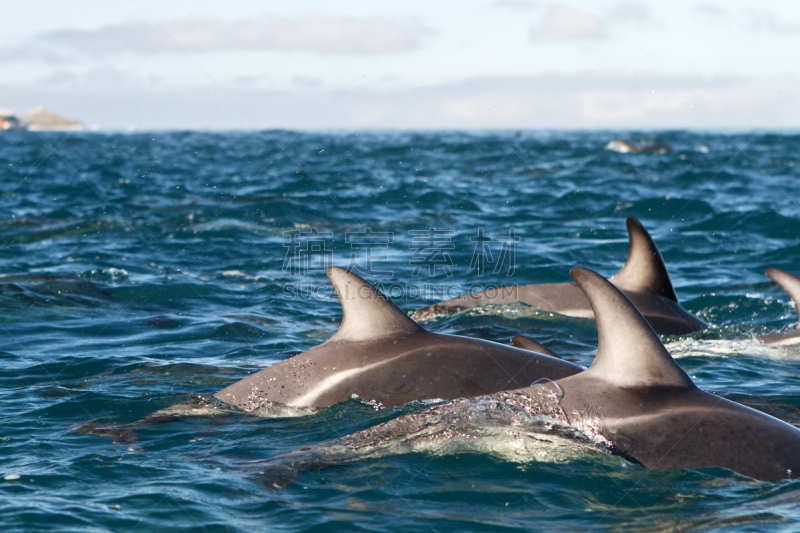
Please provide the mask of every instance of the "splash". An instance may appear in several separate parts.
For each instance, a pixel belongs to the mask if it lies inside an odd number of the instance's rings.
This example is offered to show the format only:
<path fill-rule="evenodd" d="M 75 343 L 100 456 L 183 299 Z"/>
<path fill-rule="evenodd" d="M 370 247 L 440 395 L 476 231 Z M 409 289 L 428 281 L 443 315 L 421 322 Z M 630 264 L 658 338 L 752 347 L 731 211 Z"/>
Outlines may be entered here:
<path fill-rule="evenodd" d="M 724 339 L 715 339 L 703 340 L 688 338 L 672 342 L 666 345 L 669 352 L 676 359 L 684 357 L 694 357 L 725 358 L 746 355 L 769 358 L 779 360 L 800 360 L 800 345 L 765 345 L 755 338 L 730 340 Z"/>
<path fill-rule="evenodd" d="M 480 453 L 492 455 L 500 459 L 517 463 L 570 461 L 596 449 L 598 431 L 589 424 L 578 426 L 571 424 L 561 404 L 564 393 L 558 384 L 548 380 L 534 387 L 442 403 L 341 438 L 316 445 L 298 449 L 260 464 L 259 475 L 268 486 L 282 486 L 295 479 L 297 470 L 315 470 L 362 460 L 412 453 L 422 453 L 437 456 L 465 453 Z"/>

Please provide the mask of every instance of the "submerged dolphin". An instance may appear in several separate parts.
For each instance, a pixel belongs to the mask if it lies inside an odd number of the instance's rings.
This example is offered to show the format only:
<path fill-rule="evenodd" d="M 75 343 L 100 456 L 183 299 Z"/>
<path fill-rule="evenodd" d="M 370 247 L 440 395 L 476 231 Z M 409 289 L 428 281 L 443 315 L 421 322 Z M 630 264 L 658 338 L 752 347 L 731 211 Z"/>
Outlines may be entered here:
<path fill-rule="evenodd" d="M 771 481 L 800 477 L 800 430 L 765 414 L 698 389 L 674 361 L 648 323 L 625 296 L 608 281 L 588 269 L 576 267 L 570 273 L 589 300 L 597 317 L 598 349 L 594 362 L 587 371 L 549 383 L 542 383 L 522 389 L 444 403 L 329 442 L 291 452 L 268 461 L 265 475 L 285 483 L 297 468 L 318 467 L 370 457 L 414 451 L 453 452 L 492 449 L 479 442 L 510 440 L 538 420 L 540 427 L 569 427 L 578 432 L 574 435 L 646 467 L 652 469 L 722 467 L 756 479 Z M 526 440 L 534 448 L 549 439 L 546 431 Z M 505 424 L 505 431 L 496 431 L 498 422 Z"/>
<path fill-rule="evenodd" d="M 797 277 L 785 271 L 775 268 L 766 268 L 765 274 L 783 289 L 791 298 L 797 309 L 800 309 L 800 278 Z M 783 332 L 770 334 L 758 337 L 764 344 L 775 345 L 788 345 L 800 343 L 800 334 L 799 325 Z"/>
<path fill-rule="evenodd" d="M 520 335 L 516 335 L 511 340 L 511 345 L 515 347 L 542 354 L 547 355 L 551 357 L 560 358 L 557 354 L 540 343 L 528 337 Z"/>
<path fill-rule="evenodd" d="M 604 149 L 614 151 L 620 153 L 632 153 L 655 152 L 662 154 L 668 153 L 672 150 L 668 145 L 660 144 L 646 144 L 634 145 L 618 138 L 613 140 L 604 146 Z"/>
<path fill-rule="evenodd" d="M 629 254 L 623 268 L 610 279 L 636 306 L 658 334 L 673 335 L 684 334 L 708 328 L 709 324 L 683 309 L 679 303 L 660 253 L 653 240 L 637 219 L 630 217 L 626 220 L 629 236 Z M 478 305 L 524 302 L 544 311 L 553 312 L 575 317 L 594 318 L 592 309 L 582 291 L 573 282 L 516 286 L 494 291 L 477 292 L 442 302 L 418 310 L 411 316 L 418 320 L 444 314 L 453 314 Z"/>
<path fill-rule="evenodd" d="M 343 318 L 340 327 L 334 336 L 323 344 L 258 372 L 218 392 L 216 398 L 252 412 L 274 403 L 295 407 L 326 407 L 356 395 L 366 400 L 377 400 L 387 407 L 422 399 L 449 399 L 478 395 L 526 386 L 541 378 L 557 379 L 580 372 L 580 367 L 559 359 L 513 347 L 476 339 L 427 332 L 398 308 L 374 287 L 353 273 L 337 267 L 330 267 L 327 272 L 342 306 Z"/>

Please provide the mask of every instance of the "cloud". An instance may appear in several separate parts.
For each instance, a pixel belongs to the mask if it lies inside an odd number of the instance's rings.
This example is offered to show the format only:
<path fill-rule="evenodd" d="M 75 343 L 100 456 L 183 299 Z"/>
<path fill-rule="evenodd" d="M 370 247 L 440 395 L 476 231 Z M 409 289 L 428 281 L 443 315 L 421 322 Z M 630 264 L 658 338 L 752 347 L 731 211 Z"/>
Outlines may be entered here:
<path fill-rule="evenodd" d="M 84 87 L 88 86 L 101 87 L 112 87 L 117 86 L 123 82 L 127 77 L 126 73 L 116 68 L 109 66 L 102 66 L 100 67 L 94 67 L 84 71 L 78 72 L 62 69 L 54 72 L 42 78 L 39 83 L 54 87 Z M 147 77 L 147 81 L 152 84 L 160 81 L 159 76 L 151 76 Z"/>
<path fill-rule="evenodd" d="M 709 78 L 696 75 L 667 75 L 641 72 L 633 73 L 616 70 L 593 71 L 588 77 L 586 72 L 572 73 L 552 73 L 527 76 L 482 76 L 456 82 L 434 86 L 437 91 L 452 93 L 476 95 L 485 95 L 503 92 L 523 95 L 530 92 L 532 88 L 541 93 L 565 94 L 574 90 L 608 93 L 627 92 L 639 92 L 650 95 L 653 90 L 661 91 L 670 90 L 679 91 L 702 90 L 727 90 L 741 85 L 745 80 L 734 76 L 720 76 Z"/>
<path fill-rule="evenodd" d="M 31 42 L 17 48 L 9 47 L 0 51 L 0 63 L 10 63 L 14 62 L 21 63 L 26 63 L 35 61 L 52 64 L 59 64 L 64 62 L 65 56 L 62 52 L 53 49 L 40 43 Z"/>
<path fill-rule="evenodd" d="M 43 78 L 41 82 L 51 86 L 57 86 L 73 84 L 79 81 L 79 77 L 72 72 L 65 70 L 58 70 Z"/>
<path fill-rule="evenodd" d="M 726 16 L 728 12 L 718 6 L 710 4 L 699 4 L 694 7 L 694 10 L 702 14 L 711 16 L 716 17 Z"/>
<path fill-rule="evenodd" d="M 606 12 L 609 18 L 610 19 L 615 22 L 639 22 L 646 18 L 650 12 L 650 9 L 644 4 L 636 2 L 623 2 L 610 9 Z"/>
<path fill-rule="evenodd" d="M 772 33 L 796 35 L 800 31 L 800 27 L 796 24 L 788 23 L 783 19 L 773 12 L 765 10 L 749 10 L 749 19 L 752 27 L 757 30 L 765 30 Z"/>
<path fill-rule="evenodd" d="M 231 79 L 232 84 L 233 83 L 245 85 L 250 85 L 254 84 L 260 80 L 257 76 L 247 74 L 249 75 L 245 75 L 237 76 Z"/>
<path fill-rule="evenodd" d="M 537 7 L 538 7 L 538 2 L 534 0 L 496 0 L 492 3 L 492 7 L 512 9 L 523 10 L 531 9 Z"/>
<path fill-rule="evenodd" d="M 638 24 L 646 20 L 650 10 L 645 4 L 638 2 L 621 2 L 613 6 L 599 11 L 599 16 L 577 9 L 565 4 L 559 4 L 550 6 L 538 26 L 530 34 L 532 41 L 551 40 L 567 41 L 572 40 L 594 40 L 605 39 L 615 30 L 620 31 L 618 25 L 629 23 Z"/>
<path fill-rule="evenodd" d="M 602 39 L 607 37 L 607 32 L 602 21 L 597 17 L 589 13 L 577 10 L 564 4 L 560 4 L 549 7 L 538 28 L 534 29 L 531 36 L 534 40 L 573 40 Z"/>
<path fill-rule="evenodd" d="M 407 28 L 405 23 L 377 18 L 359 19 L 326 15 L 310 15 L 299 18 L 288 18 L 266 15 L 258 19 L 229 22 L 210 18 L 189 20 L 182 24 L 173 21 L 157 25 L 150 21 L 131 21 L 120 24 L 108 25 L 92 30 L 64 29 L 47 32 L 40 35 L 22 49 L 27 52 L 15 55 L 4 54 L 5 60 L 21 57 L 28 59 L 34 54 L 41 59 L 59 58 L 65 60 L 76 52 L 96 57 L 109 56 L 122 53 L 178 53 L 181 49 L 190 53 L 205 53 L 244 50 L 260 51 L 269 50 L 308 52 L 319 54 L 374 54 L 382 52 L 398 53 L 411 51 L 420 48 L 423 37 L 432 31 L 418 23 Z"/>
<path fill-rule="evenodd" d="M 314 89 L 320 88 L 324 86 L 324 81 L 318 78 L 302 76 L 296 76 L 291 80 L 291 84 L 296 87 L 301 87 L 305 88 Z"/>
<path fill-rule="evenodd" d="M 357 88 L 343 92 L 339 88 L 326 86 L 316 89 L 298 90 L 294 87 L 266 92 L 258 87 L 229 85 L 225 94 L 211 90 L 212 86 L 185 88 L 130 86 L 126 82 L 110 99 L 106 88 L 94 86 L 52 87 L 41 83 L 34 87 L 14 87 L 0 80 L 0 92 L 11 108 L 27 111 L 40 103 L 57 112 L 85 119 L 86 125 L 97 124 L 104 129 L 123 129 L 134 121 L 143 129 L 307 128 L 316 129 L 365 128 L 575 128 L 796 127 L 800 122 L 800 106 L 785 106 L 792 94 L 776 95 L 773 87 L 754 87 L 748 80 L 733 78 L 707 78 L 703 76 L 667 76 L 654 72 L 594 71 L 589 77 L 587 72 L 528 76 L 484 77 L 415 88 Z"/>

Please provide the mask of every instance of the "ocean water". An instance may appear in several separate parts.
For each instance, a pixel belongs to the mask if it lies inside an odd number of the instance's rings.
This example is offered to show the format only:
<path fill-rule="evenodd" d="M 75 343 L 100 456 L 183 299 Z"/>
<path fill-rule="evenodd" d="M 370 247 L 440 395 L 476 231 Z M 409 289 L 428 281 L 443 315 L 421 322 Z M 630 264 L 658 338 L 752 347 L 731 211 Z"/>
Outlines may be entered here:
<path fill-rule="evenodd" d="M 627 253 L 626 216 L 637 216 L 660 246 L 682 306 L 715 325 L 714 330 L 663 340 L 698 386 L 800 426 L 800 349 L 764 347 L 754 337 L 793 326 L 798 318 L 790 299 L 762 273 L 765 266 L 800 272 L 800 204 L 795 193 L 800 176 L 800 135 L 763 133 L 628 132 L 624 139 L 668 144 L 671 153 L 620 154 L 602 149 L 616 132 L 370 132 L 325 134 L 273 131 L 255 133 L 9 133 L 0 135 L 0 406 L 0 521 L 3 531 L 500 531 L 648 530 L 796 531 L 800 526 L 800 482 L 762 483 L 720 468 L 650 471 L 605 453 L 586 453 L 558 463 L 525 456 L 515 461 L 490 453 L 413 453 L 364 460 L 323 470 L 302 472 L 283 489 L 266 486 L 256 474 L 259 463 L 296 448 L 332 439 L 425 407 L 421 402 L 388 409 L 355 399 L 312 413 L 280 413 L 266 419 L 226 410 L 141 423 L 124 432 L 86 430 L 135 422 L 170 406 L 204 399 L 242 377 L 319 344 L 335 333 L 341 313 L 323 271 L 330 265 L 356 268 L 407 312 L 471 289 L 569 280 L 568 269 L 579 264 L 611 277 L 623 264 Z M 588 367 L 597 341 L 594 323 L 516 305 L 484 308 L 424 322 L 429 330 L 506 342 L 518 332 L 533 337 L 571 361 Z"/>

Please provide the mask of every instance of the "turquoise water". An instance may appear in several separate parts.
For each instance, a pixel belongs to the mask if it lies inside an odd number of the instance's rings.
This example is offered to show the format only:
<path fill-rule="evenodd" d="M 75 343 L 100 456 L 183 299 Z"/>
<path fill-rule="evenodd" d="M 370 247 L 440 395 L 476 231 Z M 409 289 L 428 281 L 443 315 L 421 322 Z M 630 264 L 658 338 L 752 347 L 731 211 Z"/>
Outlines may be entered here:
<path fill-rule="evenodd" d="M 625 135 L 671 145 L 670 154 L 619 154 L 602 149 L 615 132 L 458 132 L 314 134 L 277 131 L 256 133 L 51 134 L 11 133 L 0 136 L 0 240 L 0 401 L 3 405 L 0 445 L 0 520 L 4 531 L 54 530 L 173 531 L 522 531 L 723 529 L 730 531 L 796 531 L 800 525 L 800 481 L 763 484 L 722 469 L 649 471 L 610 455 L 590 454 L 563 464 L 538 461 L 510 462 L 489 454 L 401 455 L 300 474 L 285 490 L 270 490 L 259 481 L 253 465 L 299 447 L 335 438 L 423 407 L 417 403 L 386 410 L 355 399 L 303 417 L 256 418 L 233 412 L 140 425 L 126 435 L 81 433 L 84 424 L 131 423 L 166 407 L 208 396 L 247 374 L 317 345 L 335 332 L 341 312 L 322 270 L 327 264 L 358 268 L 408 312 L 472 287 L 567 281 L 569 267 L 583 265 L 610 277 L 621 267 L 628 251 L 624 217 L 637 216 L 658 243 L 683 306 L 717 327 L 687 338 L 663 339 L 698 386 L 800 426 L 800 350 L 762 347 L 752 337 L 792 326 L 798 319 L 789 299 L 762 273 L 765 266 L 800 272 L 800 206 L 794 193 L 800 176 L 800 135 L 666 132 Z M 506 342 L 516 333 L 528 334 L 577 364 L 590 365 L 597 335 L 592 322 L 544 314 L 522 305 L 476 310 L 423 323 L 430 330 Z"/>

